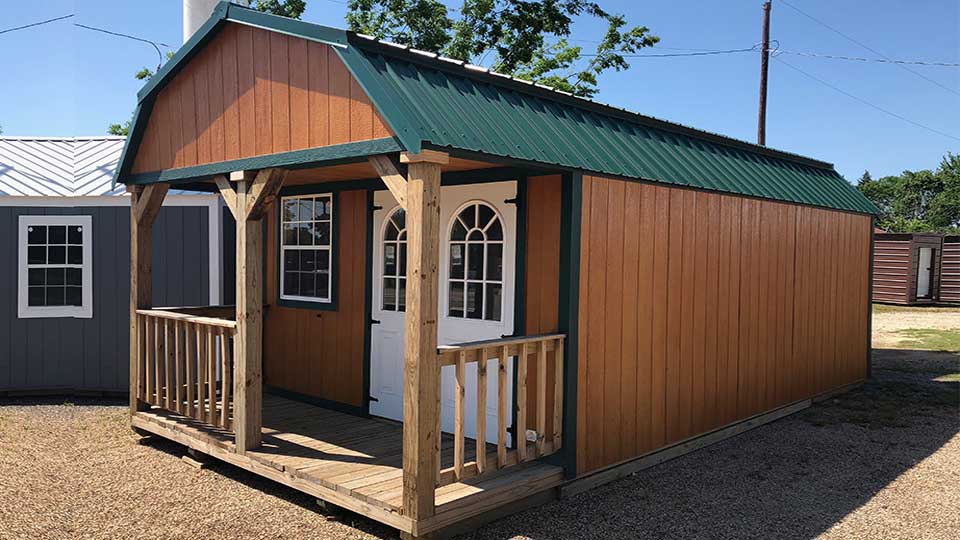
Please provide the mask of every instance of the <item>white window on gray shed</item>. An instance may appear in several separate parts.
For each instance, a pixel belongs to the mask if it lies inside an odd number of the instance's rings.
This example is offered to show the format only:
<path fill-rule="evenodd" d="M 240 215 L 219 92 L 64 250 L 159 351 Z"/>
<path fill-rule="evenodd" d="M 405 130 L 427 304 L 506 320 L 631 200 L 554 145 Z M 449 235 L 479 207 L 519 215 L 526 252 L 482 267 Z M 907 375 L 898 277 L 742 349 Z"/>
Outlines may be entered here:
<path fill-rule="evenodd" d="M 18 273 L 18 318 L 92 318 L 92 217 L 86 216 L 27 215 L 19 217 L 18 232 L 19 264 Z"/>

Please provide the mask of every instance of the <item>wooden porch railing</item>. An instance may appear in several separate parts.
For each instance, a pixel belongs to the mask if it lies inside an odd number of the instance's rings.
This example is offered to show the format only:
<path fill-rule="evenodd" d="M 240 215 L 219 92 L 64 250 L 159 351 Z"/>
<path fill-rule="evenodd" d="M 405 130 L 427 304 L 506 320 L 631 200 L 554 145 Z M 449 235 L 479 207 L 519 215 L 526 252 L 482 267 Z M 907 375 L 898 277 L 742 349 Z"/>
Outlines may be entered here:
<path fill-rule="evenodd" d="M 232 308 L 211 307 L 207 308 L 185 308 L 174 311 L 150 309 L 137 310 L 137 358 L 140 376 L 138 382 L 138 398 L 147 403 L 194 419 L 228 431 L 232 430 L 232 409 L 233 341 L 236 331 L 236 322 L 225 318 L 201 316 L 205 314 L 225 315 L 234 313 Z"/>
<path fill-rule="evenodd" d="M 560 449 L 562 437 L 563 375 L 563 351 L 565 334 L 549 334 L 458 344 L 439 348 L 440 366 L 455 366 L 455 404 L 454 463 L 452 467 L 441 468 L 437 477 L 437 487 L 442 486 L 554 453 Z M 477 363 L 477 402 L 476 457 L 474 461 L 465 462 L 467 439 L 465 434 L 466 388 L 466 364 Z M 486 366 L 490 360 L 497 360 L 497 453 L 488 455 L 486 413 L 488 375 Z M 507 435 L 510 418 L 507 395 L 508 389 L 507 365 L 510 356 L 517 357 L 516 384 L 516 414 L 515 449 L 507 449 Z M 528 394 L 528 363 L 530 354 L 535 354 L 537 369 L 535 411 L 536 441 L 532 444 L 527 440 Z M 548 354 L 553 350 L 554 378 L 547 380 Z M 438 468 L 441 462 L 441 437 L 435 437 Z M 553 393 L 553 411 L 547 411 L 547 392 Z M 546 439 L 548 415 L 552 426 L 550 441 Z"/>

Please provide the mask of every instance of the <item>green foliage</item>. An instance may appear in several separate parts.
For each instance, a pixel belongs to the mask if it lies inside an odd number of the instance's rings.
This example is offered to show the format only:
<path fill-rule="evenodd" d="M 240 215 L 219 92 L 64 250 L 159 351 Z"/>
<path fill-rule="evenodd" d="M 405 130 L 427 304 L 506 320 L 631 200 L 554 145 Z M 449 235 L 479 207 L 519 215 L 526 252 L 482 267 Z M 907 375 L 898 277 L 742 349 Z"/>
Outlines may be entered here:
<path fill-rule="evenodd" d="M 881 209 L 878 226 L 889 232 L 933 232 L 960 233 L 960 155 L 947 153 L 936 170 L 906 171 L 899 175 L 874 179 L 866 171 L 857 184 L 858 189 Z"/>
<path fill-rule="evenodd" d="M 495 71 L 542 84 L 580 96 L 591 97 L 597 92 L 598 76 L 608 70 L 622 71 L 630 67 L 625 56 L 654 45 L 659 39 L 642 26 L 627 27 L 625 16 L 605 12 L 597 3 L 585 0 L 463 0 L 460 10 L 448 9 L 440 0 L 349 0 L 347 22 L 350 30 L 468 62 L 489 65 Z M 591 54 L 569 43 L 574 21 L 576 17 L 588 17 L 604 21 L 608 29 Z M 459 12 L 453 19 L 448 11 Z"/>
<path fill-rule="evenodd" d="M 253 7 L 259 11 L 296 19 L 300 19 L 306 7 L 306 0 L 255 0 L 242 0 L 241 3 L 249 7 Z"/>
<path fill-rule="evenodd" d="M 109 135 L 121 136 L 127 137 L 129 134 L 132 122 L 133 121 L 129 120 L 122 124 L 116 123 L 109 125 L 107 130 Z"/>

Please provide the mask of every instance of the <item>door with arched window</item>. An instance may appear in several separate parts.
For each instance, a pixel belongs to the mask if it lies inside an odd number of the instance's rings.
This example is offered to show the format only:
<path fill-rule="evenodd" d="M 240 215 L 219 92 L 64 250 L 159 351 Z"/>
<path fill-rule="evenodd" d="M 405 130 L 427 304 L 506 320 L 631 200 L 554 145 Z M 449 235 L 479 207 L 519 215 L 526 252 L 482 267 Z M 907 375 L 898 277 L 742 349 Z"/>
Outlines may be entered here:
<path fill-rule="evenodd" d="M 440 344 L 446 344 L 499 338 L 513 333 L 516 244 L 516 206 L 511 201 L 516 198 L 516 181 L 441 187 L 440 259 L 438 311 L 438 339 Z M 373 317 L 376 322 L 371 328 L 371 414 L 402 420 L 403 361 L 405 320 L 406 226 L 405 214 L 388 191 L 377 191 L 375 195 L 373 263 Z M 454 372 L 448 367 L 442 371 L 441 402 L 444 431 L 452 431 L 454 423 Z M 487 425 L 496 425 L 496 379 L 490 376 L 488 382 Z M 476 404 L 476 364 L 471 364 L 467 371 L 467 405 Z M 466 410 L 467 436 L 475 434 L 476 410 Z M 495 442 L 496 432 L 489 434 Z M 512 377 L 512 365 L 507 373 Z"/>

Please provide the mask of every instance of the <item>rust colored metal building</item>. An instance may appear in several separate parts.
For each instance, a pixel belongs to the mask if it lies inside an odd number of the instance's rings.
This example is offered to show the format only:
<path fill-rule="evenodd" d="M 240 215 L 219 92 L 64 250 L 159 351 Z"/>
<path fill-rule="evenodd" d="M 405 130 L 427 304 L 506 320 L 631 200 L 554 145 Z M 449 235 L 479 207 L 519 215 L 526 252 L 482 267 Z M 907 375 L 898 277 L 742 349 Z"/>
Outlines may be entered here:
<path fill-rule="evenodd" d="M 828 163 L 644 116 L 352 33 L 272 16 L 223 2 L 195 36 L 145 87 L 118 176 L 133 197 L 131 315 L 131 424 L 420 537 L 596 485 L 807 407 L 811 401 L 863 382 L 869 371 L 870 255 L 874 207 Z M 156 308 L 149 289 L 151 220 L 171 185 L 220 192 L 236 221 L 236 307 Z"/>
<path fill-rule="evenodd" d="M 940 301 L 941 287 L 941 260 L 943 256 L 944 242 L 944 235 L 933 233 L 875 233 L 874 238 L 873 275 L 873 301 L 878 302 L 905 305 L 917 305 L 934 303 Z"/>
<path fill-rule="evenodd" d="M 943 238 L 943 248 L 940 267 L 940 281 L 939 298 L 941 302 L 960 303 L 960 235 L 948 235 Z"/>

